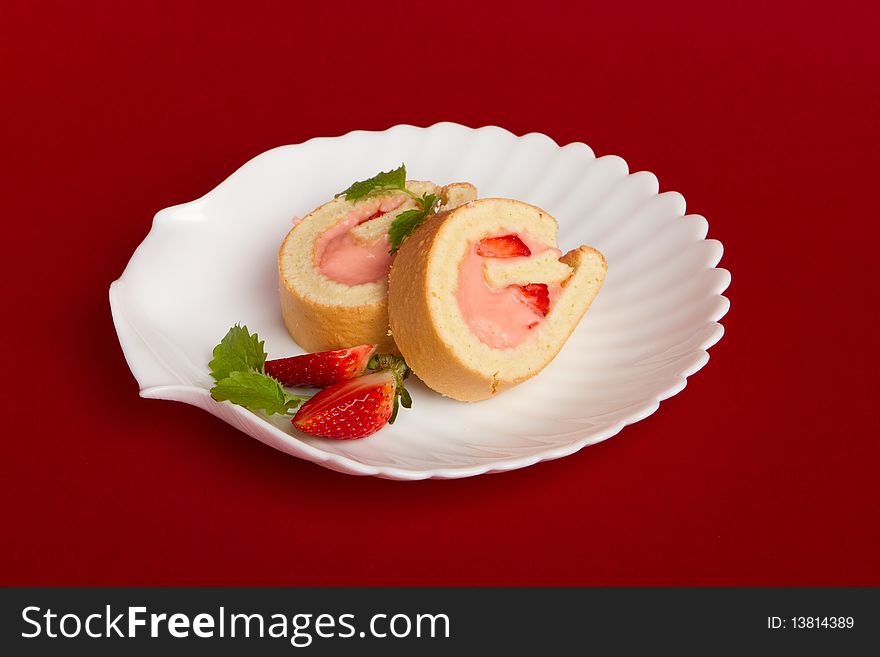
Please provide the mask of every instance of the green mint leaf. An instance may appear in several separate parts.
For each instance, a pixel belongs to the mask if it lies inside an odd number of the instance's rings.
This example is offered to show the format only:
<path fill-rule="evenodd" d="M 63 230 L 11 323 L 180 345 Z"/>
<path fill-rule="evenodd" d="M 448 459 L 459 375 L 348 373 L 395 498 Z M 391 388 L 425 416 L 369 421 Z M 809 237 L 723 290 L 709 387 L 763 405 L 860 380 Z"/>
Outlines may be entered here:
<path fill-rule="evenodd" d="M 223 401 L 227 400 L 253 411 L 264 411 L 267 415 L 278 414 L 285 415 L 303 403 L 307 398 L 287 394 L 279 382 L 270 376 L 254 371 L 234 371 L 225 378 L 219 381 L 211 390 L 211 396 L 218 401 Z"/>
<path fill-rule="evenodd" d="M 439 197 L 433 194 L 425 194 L 419 202 L 422 208 L 404 211 L 395 218 L 389 230 L 390 254 L 396 253 L 405 239 L 409 237 L 415 230 L 425 222 L 430 215 L 436 213 Z"/>
<path fill-rule="evenodd" d="M 355 182 L 347 189 L 337 194 L 336 197 L 344 195 L 346 200 L 353 201 L 365 198 L 376 193 L 388 190 L 396 190 L 405 191 L 406 175 L 406 169 L 403 163 L 399 168 L 386 172 L 381 172 L 372 178 L 362 181 Z"/>
<path fill-rule="evenodd" d="M 257 371 L 262 372 L 267 355 L 264 349 L 264 342 L 259 340 L 257 334 L 250 334 L 246 326 L 235 325 L 227 333 L 218 345 L 213 349 L 213 357 L 209 365 L 213 378 L 218 382 L 226 378 L 233 372 Z"/>

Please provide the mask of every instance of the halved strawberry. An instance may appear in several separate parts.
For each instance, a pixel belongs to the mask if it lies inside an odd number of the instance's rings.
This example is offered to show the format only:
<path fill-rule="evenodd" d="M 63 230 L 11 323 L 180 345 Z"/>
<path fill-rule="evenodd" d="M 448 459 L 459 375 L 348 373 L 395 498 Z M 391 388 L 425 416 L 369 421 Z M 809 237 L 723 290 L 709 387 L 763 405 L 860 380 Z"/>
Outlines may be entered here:
<path fill-rule="evenodd" d="M 530 256 L 531 252 L 528 246 L 515 234 L 510 234 L 497 237 L 485 238 L 478 243 L 476 249 L 477 254 L 484 257 L 504 258 Z"/>
<path fill-rule="evenodd" d="M 402 359 L 382 354 L 371 359 L 370 367 L 382 370 L 377 372 L 335 384 L 321 391 L 300 407 L 291 421 L 299 430 L 311 435 L 342 440 L 363 438 L 377 431 L 387 423 L 394 423 L 400 404 L 409 409 L 412 400 L 402 384 L 409 371 Z"/>
<path fill-rule="evenodd" d="M 545 284 L 534 283 L 523 286 L 515 285 L 509 286 L 515 298 L 529 306 L 533 310 L 546 316 L 549 311 L 550 302 L 549 293 L 549 287 Z"/>
<path fill-rule="evenodd" d="M 323 387 L 359 376 L 364 372 L 377 345 L 365 344 L 356 347 L 301 355 L 287 358 L 271 360 L 265 363 L 264 372 L 287 386 L 302 387 Z"/>

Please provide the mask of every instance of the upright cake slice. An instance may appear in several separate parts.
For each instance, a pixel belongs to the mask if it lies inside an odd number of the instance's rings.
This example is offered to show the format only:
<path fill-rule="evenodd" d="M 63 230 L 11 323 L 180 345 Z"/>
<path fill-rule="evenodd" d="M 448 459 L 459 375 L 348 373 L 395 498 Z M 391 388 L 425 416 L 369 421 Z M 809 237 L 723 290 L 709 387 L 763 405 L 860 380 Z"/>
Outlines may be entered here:
<path fill-rule="evenodd" d="M 389 320 L 397 346 L 414 372 L 432 389 L 460 401 L 478 401 L 492 396 L 537 374 L 555 357 L 596 296 L 605 277 L 606 261 L 596 249 L 583 245 L 563 255 L 556 245 L 558 226 L 554 218 L 536 206 L 508 199 L 481 199 L 431 217 L 403 243 L 391 268 L 389 287 Z"/>
<path fill-rule="evenodd" d="M 419 209 L 426 195 L 435 195 L 442 211 L 476 198 L 476 189 L 468 183 L 458 183 L 440 187 L 430 182 L 404 181 L 405 171 L 402 167 L 397 189 L 387 189 L 379 185 L 357 198 L 347 198 L 356 194 L 343 194 L 308 214 L 286 235 L 279 252 L 280 301 L 284 322 L 293 339 L 307 351 L 321 351 L 375 343 L 380 352 L 397 351 L 389 330 L 387 308 L 387 276 L 393 257 L 389 244 L 388 231 L 395 219 L 403 213 Z"/>

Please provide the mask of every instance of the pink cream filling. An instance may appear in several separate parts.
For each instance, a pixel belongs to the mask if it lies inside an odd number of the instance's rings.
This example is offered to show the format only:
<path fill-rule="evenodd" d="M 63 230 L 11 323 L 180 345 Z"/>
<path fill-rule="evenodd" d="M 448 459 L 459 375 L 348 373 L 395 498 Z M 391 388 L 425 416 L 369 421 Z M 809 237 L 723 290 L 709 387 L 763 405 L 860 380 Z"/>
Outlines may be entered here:
<path fill-rule="evenodd" d="M 484 258 L 476 253 L 476 242 L 470 246 L 459 268 L 458 290 L 456 294 L 461 311 L 467 324 L 480 341 L 495 349 L 513 348 L 520 344 L 531 335 L 535 329 L 545 318 L 543 314 L 534 310 L 518 299 L 510 288 L 494 290 L 486 282 L 483 270 Z M 561 255 L 561 251 L 537 241 L 526 233 L 521 233 L 517 236 L 528 246 L 533 256 L 552 248 Z M 548 285 L 551 308 L 561 289 L 560 285 Z"/>
<path fill-rule="evenodd" d="M 315 244 L 315 261 L 321 274 L 334 281 L 351 286 L 379 281 L 388 275 L 392 259 L 390 254 L 387 234 L 372 244 L 364 244 L 355 240 L 350 234 L 351 229 L 365 222 L 378 212 L 385 213 L 395 210 L 405 201 L 406 195 L 382 197 L 361 203 L 342 220 L 319 236 Z"/>

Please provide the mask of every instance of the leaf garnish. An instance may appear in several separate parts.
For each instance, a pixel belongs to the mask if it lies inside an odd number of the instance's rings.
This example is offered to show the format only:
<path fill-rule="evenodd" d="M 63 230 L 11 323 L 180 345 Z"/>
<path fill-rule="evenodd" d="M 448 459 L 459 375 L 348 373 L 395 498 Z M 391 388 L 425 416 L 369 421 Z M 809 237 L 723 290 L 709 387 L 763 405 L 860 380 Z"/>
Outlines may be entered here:
<path fill-rule="evenodd" d="M 247 327 L 235 324 L 213 350 L 213 357 L 209 365 L 211 373 L 217 384 L 211 389 L 211 396 L 218 401 L 229 401 L 253 411 L 265 411 L 268 415 L 277 414 L 287 414 L 304 402 L 308 398 L 288 394 L 277 380 L 264 373 L 264 367 L 267 356 L 263 343 L 256 334 L 251 334 Z"/>
<path fill-rule="evenodd" d="M 404 241 L 408 237 L 432 215 L 437 212 L 440 197 L 433 194 L 426 194 L 418 201 L 420 208 L 403 211 L 394 220 L 389 229 L 389 240 L 390 248 L 389 253 L 395 254 Z"/>
<path fill-rule="evenodd" d="M 264 349 L 264 342 L 259 340 L 257 334 L 250 334 L 247 327 L 236 324 L 227 333 L 218 345 L 213 349 L 213 357 L 209 365 L 213 378 L 218 382 L 228 377 L 232 372 L 243 371 L 255 371 L 262 372 L 267 355 Z"/>
<path fill-rule="evenodd" d="M 355 182 L 347 189 L 339 193 L 336 197 L 344 196 L 345 200 L 352 201 L 358 201 L 372 196 L 390 191 L 401 191 L 416 200 L 417 208 L 404 211 L 397 216 L 391 226 L 389 232 L 390 254 L 396 253 L 405 239 L 424 223 L 429 216 L 437 211 L 441 198 L 434 194 L 424 194 L 420 197 L 406 187 L 406 172 L 405 163 L 396 169 L 380 173 L 370 179 Z"/>
<path fill-rule="evenodd" d="M 276 414 L 286 415 L 303 403 L 308 397 L 289 395 L 276 379 L 257 371 L 234 371 L 217 383 L 211 390 L 211 396 L 218 401 L 229 401 L 255 412 L 262 411 L 269 415 Z"/>
<path fill-rule="evenodd" d="M 381 172 L 372 178 L 362 181 L 358 181 L 354 183 L 347 189 L 335 195 L 335 197 L 344 196 L 346 201 L 354 201 L 366 198 L 369 196 L 391 190 L 407 191 L 405 187 L 406 179 L 406 171 L 405 164 L 401 164 L 398 168 L 385 172 Z"/>

